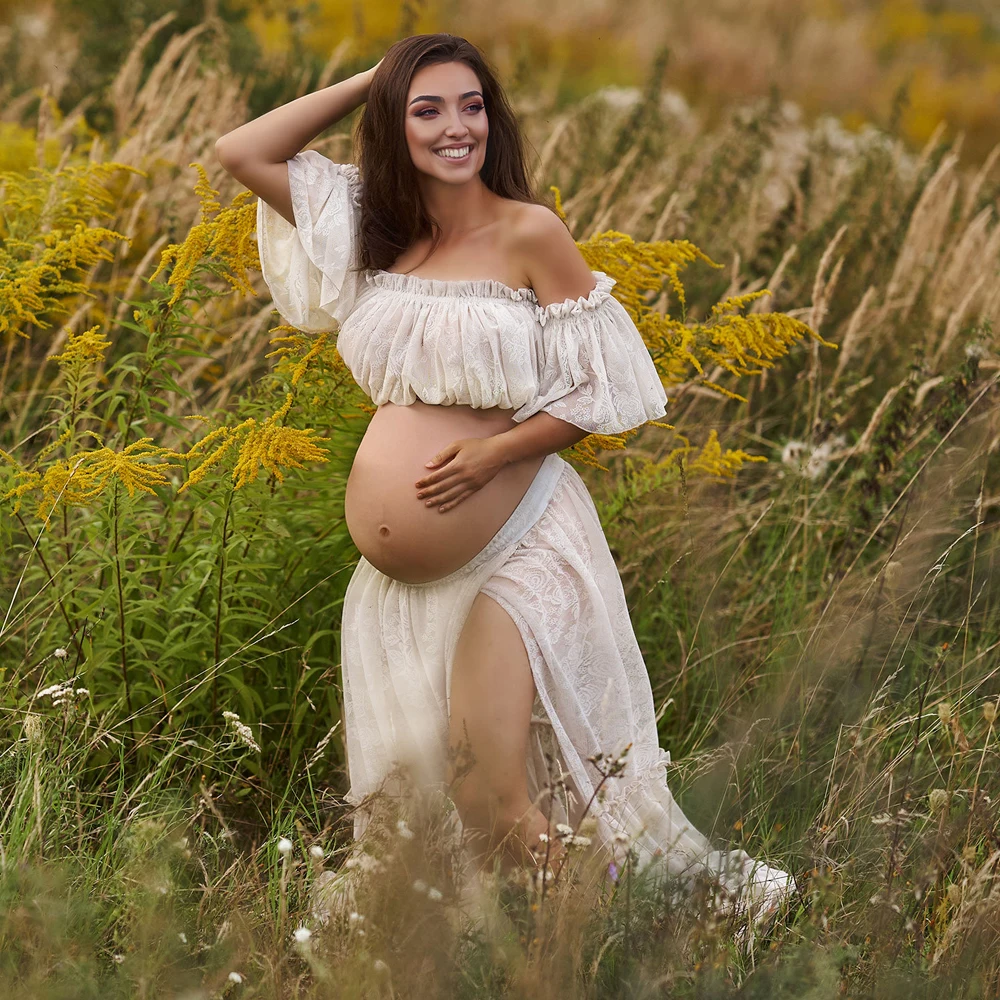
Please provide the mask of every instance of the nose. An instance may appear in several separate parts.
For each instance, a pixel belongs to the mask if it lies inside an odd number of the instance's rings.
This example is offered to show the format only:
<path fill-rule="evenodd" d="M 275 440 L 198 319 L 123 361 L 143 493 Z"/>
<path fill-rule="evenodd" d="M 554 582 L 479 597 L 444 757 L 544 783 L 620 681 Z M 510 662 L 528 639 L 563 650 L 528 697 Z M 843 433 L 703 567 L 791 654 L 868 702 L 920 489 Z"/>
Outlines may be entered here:
<path fill-rule="evenodd" d="M 468 128 L 462 123 L 461 119 L 460 112 L 456 111 L 449 114 L 445 132 L 450 136 L 463 136 L 468 134 Z"/>

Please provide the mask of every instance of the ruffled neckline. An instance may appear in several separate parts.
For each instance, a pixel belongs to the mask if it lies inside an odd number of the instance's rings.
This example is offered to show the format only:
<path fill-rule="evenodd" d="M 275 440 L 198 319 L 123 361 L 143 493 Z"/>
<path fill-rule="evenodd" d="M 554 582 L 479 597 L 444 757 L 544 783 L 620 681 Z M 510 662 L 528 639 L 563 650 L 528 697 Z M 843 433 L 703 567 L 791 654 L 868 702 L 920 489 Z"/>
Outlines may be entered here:
<path fill-rule="evenodd" d="M 515 301 L 527 301 L 537 305 L 537 298 L 532 288 L 514 288 L 496 279 L 439 279 L 383 270 L 369 270 L 366 275 L 369 281 L 381 287 L 385 287 L 395 291 L 408 291 L 431 295 L 450 297 L 458 296 L 473 296 L 497 298 L 505 297 Z"/>
<path fill-rule="evenodd" d="M 601 271 L 591 271 L 597 283 L 588 295 L 540 306 L 534 290 L 528 287 L 514 288 L 496 279 L 440 279 L 383 270 L 367 270 L 366 278 L 371 284 L 394 291 L 444 297 L 468 297 L 505 298 L 515 301 L 525 301 L 534 306 L 536 315 L 542 324 L 549 319 L 567 316 L 596 308 L 611 295 L 611 290 L 618 281 Z"/>

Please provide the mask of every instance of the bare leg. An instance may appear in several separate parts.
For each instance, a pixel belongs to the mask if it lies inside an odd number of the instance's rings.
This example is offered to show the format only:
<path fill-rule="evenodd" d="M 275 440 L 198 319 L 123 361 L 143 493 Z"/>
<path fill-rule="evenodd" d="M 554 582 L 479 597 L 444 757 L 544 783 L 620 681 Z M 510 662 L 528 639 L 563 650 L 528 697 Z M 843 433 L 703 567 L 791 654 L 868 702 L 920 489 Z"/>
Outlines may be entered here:
<path fill-rule="evenodd" d="M 539 836 L 547 831 L 547 819 L 528 796 L 526 760 L 535 687 L 526 650 L 517 627 L 506 611 L 489 596 L 480 592 L 475 599 L 457 644 L 450 688 L 450 745 L 456 752 L 462 743 L 473 759 L 471 770 L 455 779 L 455 767 L 449 777 L 454 783 L 451 794 L 472 845 L 480 853 L 480 864 L 488 863 L 497 849 L 501 847 L 501 870 L 508 873 L 513 867 L 534 864 L 529 850 L 539 848 Z M 551 844 L 550 862 L 562 851 L 560 843 Z"/>

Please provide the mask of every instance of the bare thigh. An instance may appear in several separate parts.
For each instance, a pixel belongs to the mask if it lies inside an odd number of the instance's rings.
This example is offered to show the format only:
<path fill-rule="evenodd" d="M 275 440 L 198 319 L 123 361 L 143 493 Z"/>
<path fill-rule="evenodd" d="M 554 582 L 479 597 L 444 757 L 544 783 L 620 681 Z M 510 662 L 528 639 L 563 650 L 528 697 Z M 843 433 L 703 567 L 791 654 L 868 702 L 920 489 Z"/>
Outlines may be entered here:
<path fill-rule="evenodd" d="M 528 656 L 516 625 L 501 605 L 484 593 L 477 594 L 456 646 L 450 689 L 449 744 L 454 750 L 464 743 L 473 756 L 472 770 L 457 779 L 452 795 L 457 805 L 487 825 L 497 816 L 523 812 L 532 806 L 527 791 L 527 755 L 535 687 Z"/>

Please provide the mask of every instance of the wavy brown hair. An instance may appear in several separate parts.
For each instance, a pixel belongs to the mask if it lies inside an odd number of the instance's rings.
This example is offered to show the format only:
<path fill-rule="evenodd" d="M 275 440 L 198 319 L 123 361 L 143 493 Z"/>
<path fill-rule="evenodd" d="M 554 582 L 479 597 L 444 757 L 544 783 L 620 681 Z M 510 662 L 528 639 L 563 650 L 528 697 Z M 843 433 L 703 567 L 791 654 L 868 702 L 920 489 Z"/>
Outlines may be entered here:
<path fill-rule="evenodd" d="M 478 76 L 490 129 L 480 178 L 492 192 L 505 198 L 532 203 L 543 203 L 533 192 L 525 164 L 526 142 L 514 112 L 495 73 L 479 49 L 464 38 L 445 33 L 413 35 L 391 45 L 372 77 L 369 93 L 354 138 L 358 166 L 363 181 L 358 255 L 361 269 L 386 269 L 419 238 L 432 237 L 430 256 L 440 240 L 440 229 L 428 215 L 419 194 L 417 170 L 411 159 L 405 133 L 406 100 L 414 73 L 426 65 L 463 61 Z"/>

